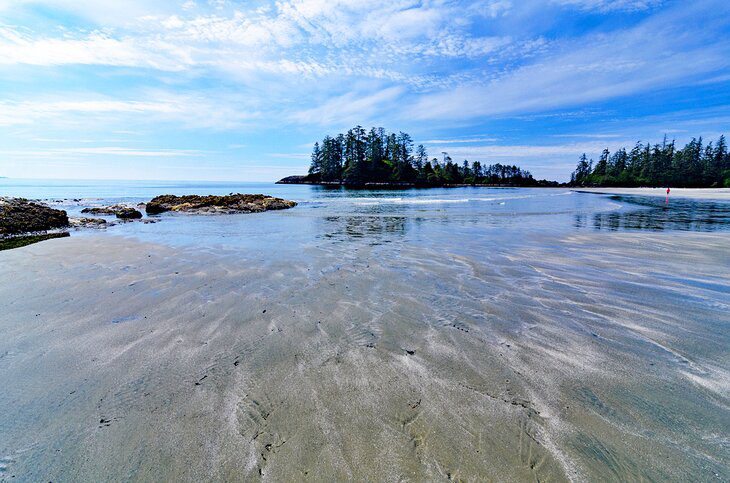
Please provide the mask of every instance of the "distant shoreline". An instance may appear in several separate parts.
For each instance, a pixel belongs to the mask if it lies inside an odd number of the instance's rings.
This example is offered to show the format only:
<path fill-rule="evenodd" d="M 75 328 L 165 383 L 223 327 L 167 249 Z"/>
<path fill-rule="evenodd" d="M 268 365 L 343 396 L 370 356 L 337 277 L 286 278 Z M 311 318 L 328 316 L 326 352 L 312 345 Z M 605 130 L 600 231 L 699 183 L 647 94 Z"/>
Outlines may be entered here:
<path fill-rule="evenodd" d="M 310 185 L 337 187 L 343 187 L 357 189 L 377 188 L 384 189 L 423 188 L 447 188 L 470 187 L 533 188 L 547 187 L 550 188 L 561 188 L 569 187 L 565 184 L 558 183 L 552 184 L 512 184 L 508 183 L 494 184 L 475 183 L 475 184 L 460 183 L 452 184 L 434 184 L 406 182 L 367 182 L 359 184 L 351 184 L 341 181 L 314 181 L 306 179 L 306 176 L 290 176 L 275 182 L 275 184 Z"/>
<path fill-rule="evenodd" d="M 670 188 L 669 198 L 707 199 L 708 200 L 730 200 L 730 188 Z M 660 188 L 650 188 L 646 187 L 638 188 L 584 188 L 570 188 L 576 192 L 583 193 L 604 194 L 667 197 L 666 187 Z"/>
<path fill-rule="evenodd" d="M 454 184 L 432 185 L 402 182 L 370 182 L 359 185 L 350 185 L 340 181 L 330 182 L 315 181 L 307 180 L 305 176 L 289 176 L 278 181 L 274 184 L 287 184 L 310 185 L 337 187 L 343 187 L 353 189 L 400 189 L 417 188 L 421 189 L 434 188 L 482 187 L 491 188 L 563 188 L 580 193 L 644 196 L 666 197 L 666 187 L 621 187 L 599 188 L 570 186 L 566 183 L 557 183 L 553 185 L 480 184 Z M 670 197 L 694 199 L 721 200 L 730 200 L 730 188 L 670 188 Z"/>

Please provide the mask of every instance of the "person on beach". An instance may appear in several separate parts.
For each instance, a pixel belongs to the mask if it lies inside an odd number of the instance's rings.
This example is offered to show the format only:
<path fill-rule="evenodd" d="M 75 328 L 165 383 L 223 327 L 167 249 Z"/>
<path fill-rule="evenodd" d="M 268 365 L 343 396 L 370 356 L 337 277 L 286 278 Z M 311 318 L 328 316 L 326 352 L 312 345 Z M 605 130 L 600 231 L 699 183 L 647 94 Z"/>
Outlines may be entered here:
<path fill-rule="evenodd" d="M 670 192 L 670 188 L 668 187 L 666 190 L 666 195 L 665 204 L 668 204 L 669 196 Z"/>

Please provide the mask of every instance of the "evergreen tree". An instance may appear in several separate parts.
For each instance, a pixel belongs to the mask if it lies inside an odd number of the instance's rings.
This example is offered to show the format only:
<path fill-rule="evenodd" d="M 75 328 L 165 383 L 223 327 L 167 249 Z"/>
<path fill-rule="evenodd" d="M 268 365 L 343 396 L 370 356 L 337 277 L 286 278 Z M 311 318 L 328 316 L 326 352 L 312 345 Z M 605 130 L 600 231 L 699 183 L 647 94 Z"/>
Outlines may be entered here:
<path fill-rule="evenodd" d="M 419 172 L 423 170 L 425 165 L 428 160 L 427 152 L 423 144 L 419 144 L 416 149 L 414 160 L 414 168 Z"/>
<path fill-rule="evenodd" d="M 662 143 L 654 145 L 637 143 L 628 154 L 625 149 L 621 149 L 611 155 L 608 150 L 604 150 L 595 167 L 582 155 L 571 177 L 571 184 L 579 186 L 660 186 L 695 187 L 730 186 L 730 171 L 728 151 L 725 137 L 721 135 L 716 144 L 711 142 L 703 147 L 703 138 L 694 138 L 682 148 L 678 149 L 674 140 L 667 142 L 666 135 Z"/>
<path fill-rule="evenodd" d="M 507 184 L 521 186 L 534 186 L 538 185 L 530 173 L 516 166 L 506 166 L 499 163 L 485 167 L 478 161 L 471 163 L 466 160 L 460 165 L 452 160 L 445 151 L 441 163 L 436 157 L 429 161 L 427 152 L 423 145 L 419 145 L 414 151 L 412 138 L 406 132 L 388 133 L 382 128 L 373 128 L 367 131 L 359 125 L 335 137 L 327 136 L 320 142 L 315 143 L 312 153 L 309 175 L 312 181 L 339 182 L 353 186 L 360 186 L 370 183 L 394 182 L 438 186 L 466 183 L 475 184 Z M 553 182 L 541 181 L 543 185 L 558 184 Z M 591 174 L 590 164 L 586 170 L 586 176 Z"/>
<path fill-rule="evenodd" d="M 320 149 L 319 142 L 315 142 L 313 150 L 311 157 L 311 164 L 309 170 L 309 174 L 312 175 L 320 176 L 322 169 L 322 154 Z"/>

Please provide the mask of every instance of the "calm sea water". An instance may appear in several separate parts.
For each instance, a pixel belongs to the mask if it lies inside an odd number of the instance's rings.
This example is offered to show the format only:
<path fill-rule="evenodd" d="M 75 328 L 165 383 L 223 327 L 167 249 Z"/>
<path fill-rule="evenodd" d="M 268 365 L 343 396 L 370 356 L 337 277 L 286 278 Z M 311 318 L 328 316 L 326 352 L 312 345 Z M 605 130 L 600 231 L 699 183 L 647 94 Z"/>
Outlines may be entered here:
<path fill-rule="evenodd" d="M 516 188 L 463 188 L 388 190 L 353 190 L 304 185 L 278 185 L 271 183 L 235 183 L 213 182 L 61 180 L 30 180 L 0 179 L 0 195 L 46 200 L 76 216 L 86 207 L 122 203 L 132 204 L 143 203 L 160 194 L 203 194 L 262 193 L 296 201 L 300 204 L 292 210 L 251 215 L 215 216 L 199 216 L 164 214 L 156 217 L 156 224 L 127 223 L 108 228 L 106 233 L 177 244 L 189 244 L 267 247 L 285 241 L 315 242 L 321 239 L 333 241 L 355 241 L 376 244 L 410 240 L 437 244 L 489 238 L 495 241 L 513 239 L 527 233 L 538 232 L 557 234 L 585 231 L 634 231 L 638 230 L 667 231 L 713 231 L 730 229 L 730 203 L 723 201 L 703 201 L 672 199 L 668 205 L 661 198 L 583 194 L 564 189 Z M 83 235 L 90 231 L 79 231 L 74 234 Z"/>

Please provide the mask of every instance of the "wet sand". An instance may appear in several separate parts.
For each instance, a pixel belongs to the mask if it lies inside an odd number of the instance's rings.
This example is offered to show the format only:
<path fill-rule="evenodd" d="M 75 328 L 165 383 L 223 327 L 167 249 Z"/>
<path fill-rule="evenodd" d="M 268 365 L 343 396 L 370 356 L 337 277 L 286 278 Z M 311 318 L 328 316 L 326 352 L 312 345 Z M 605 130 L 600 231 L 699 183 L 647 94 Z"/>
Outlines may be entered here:
<path fill-rule="evenodd" d="M 345 252 L 310 245 L 292 253 L 244 256 L 238 251 L 177 248 L 100 235 L 53 240 L 0 254 L 0 445 L 0 478 L 16 481 L 223 480 L 440 480 L 558 481 L 655 480 L 729 481 L 730 458 L 730 283 L 727 233 L 586 233 L 552 237 L 533 233 L 508 249 L 475 240 L 426 252 L 415 243 L 359 245 Z"/>
<path fill-rule="evenodd" d="M 670 188 L 670 199 L 674 197 L 703 200 L 730 200 L 730 188 Z M 655 196 L 666 197 L 666 187 L 661 188 L 583 188 L 575 189 L 575 191 L 583 193 L 594 193 L 603 194 L 626 195 Z"/>

